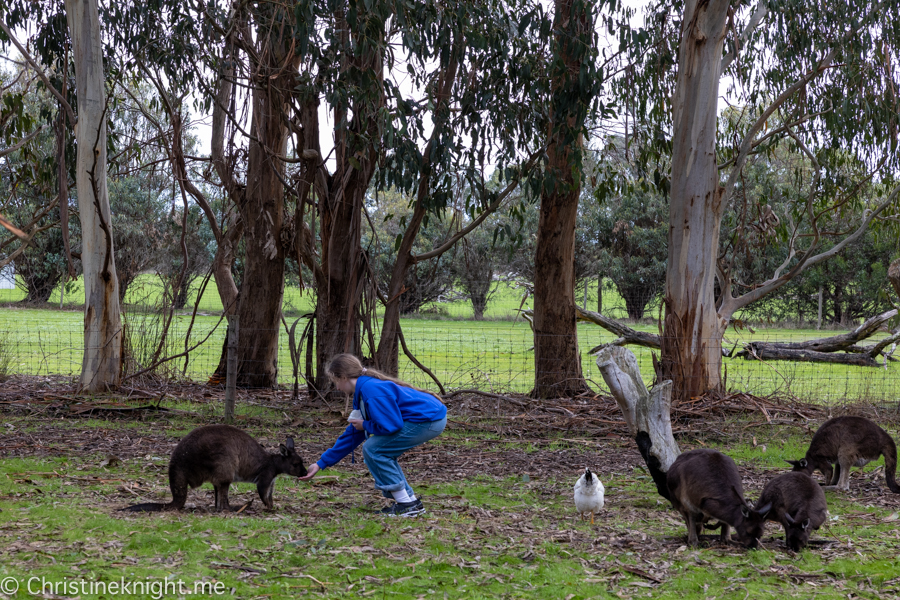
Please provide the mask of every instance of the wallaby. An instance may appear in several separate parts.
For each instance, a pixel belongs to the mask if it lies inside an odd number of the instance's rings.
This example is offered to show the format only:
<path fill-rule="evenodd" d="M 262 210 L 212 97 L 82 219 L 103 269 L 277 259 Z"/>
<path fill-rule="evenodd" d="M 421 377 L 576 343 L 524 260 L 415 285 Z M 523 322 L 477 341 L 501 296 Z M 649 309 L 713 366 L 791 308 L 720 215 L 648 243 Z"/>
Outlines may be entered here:
<path fill-rule="evenodd" d="M 869 419 L 855 416 L 843 416 L 828 420 L 816 431 L 804 458 L 798 461 L 787 460 L 793 467 L 792 471 L 805 473 L 811 477 L 816 469 L 820 470 L 825 477 L 825 485 L 832 489 L 849 491 L 849 482 L 850 468 L 854 466 L 861 467 L 883 455 L 885 463 L 884 468 L 886 482 L 891 492 L 900 493 L 900 488 L 895 479 L 897 456 L 895 443 L 889 434 Z"/>
<path fill-rule="evenodd" d="M 171 503 L 146 503 L 129 506 L 121 510 L 134 511 L 159 511 L 183 509 L 189 488 L 196 488 L 206 482 L 211 482 L 215 489 L 215 507 L 217 511 L 232 510 L 228 501 L 228 490 L 232 482 L 255 483 L 261 500 L 267 509 L 273 509 L 272 497 L 275 477 L 283 473 L 297 477 L 305 476 L 307 471 L 300 456 L 296 454 L 293 439 L 288 437 L 285 444 L 280 445 L 280 454 L 268 454 L 260 444 L 244 431 L 228 425 L 211 425 L 195 429 L 180 441 L 175 448 L 169 461 L 169 482 L 173 498 Z"/>
<path fill-rule="evenodd" d="M 667 484 L 672 504 L 685 518 L 688 531 L 688 541 L 691 546 L 697 546 L 702 525 L 710 519 L 716 519 L 722 528 L 721 541 L 728 542 L 730 526 L 734 528 L 740 543 L 754 549 L 763 533 L 766 515 L 771 507 L 766 505 L 754 510 L 744 499 L 741 479 L 734 461 L 720 452 L 710 449 L 699 449 L 683 453 L 677 457 L 667 472 Z"/>
<path fill-rule="evenodd" d="M 768 520 L 779 522 L 784 527 L 786 544 L 793 552 L 798 552 L 808 544 L 811 531 L 817 529 L 825 522 L 827 515 L 827 505 L 825 495 L 820 486 L 805 473 L 791 472 L 777 476 L 767 483 L 757 503 L 757 507 L 770 505 Z"/>

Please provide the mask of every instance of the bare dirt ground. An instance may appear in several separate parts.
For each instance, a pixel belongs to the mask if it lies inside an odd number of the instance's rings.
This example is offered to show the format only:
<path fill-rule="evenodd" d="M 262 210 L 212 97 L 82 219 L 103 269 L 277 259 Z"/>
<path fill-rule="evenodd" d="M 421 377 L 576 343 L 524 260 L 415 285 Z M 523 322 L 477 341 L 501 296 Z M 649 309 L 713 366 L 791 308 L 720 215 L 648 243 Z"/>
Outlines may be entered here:
<path fill-rule="evenodd" d="M 403 455 L 410 477 L 442 484 L 478 476 L 545 481 L 579 473 L 587 466 L 600 473 L 628 473 L 643 470 L 643 462 L 611 397 L 598 395 L 552 400 L 533 400 L 522 396 L 460 391 L 444 397 L 449 410 L 448 426 L 438 445 L 431 444 Z M 0 415 L 15 415 L 26 420 L 28 427 L 0 426 L 0 456 L 114 457 L 121 460 L 169 456 L 184 428 L 217 422 L 225 394 L 221 386 L 145 382 L 139 387 L 124 388 L 114 395 L 89 397 L 77 394 L 75 383 L 67 378 L 15 376 L 0 386 Z M 673 429 L 680 443 L 693 447 L 753 439 L 756 426 L 778 425 L 811 435 L 823 420 L 839 414 L 858 414 L 891 422 L 900 421 L 896 406 L 891 411 L 868 405 L 826 407 L 741 394 L 704 397 L 673 409 Z M 265 447 L 274 448 L 292 434 L 300 454 L 312 462 L 332 443 L 345 426 L 346 404 L 303 396 L 292 400 L 290 390 L 239 390 L 237 406 L 264 407 L 277 417 L 238 417 L 236 425 L 249 429 Z M 358 454 L 356 464 L 341 463 L 341 468 L 366 473 Z M 196 410 L 167 408 L 174 401 L 196 406 Z M 83 423 L 88 418 L 107 422 L 106 426 Z"/>

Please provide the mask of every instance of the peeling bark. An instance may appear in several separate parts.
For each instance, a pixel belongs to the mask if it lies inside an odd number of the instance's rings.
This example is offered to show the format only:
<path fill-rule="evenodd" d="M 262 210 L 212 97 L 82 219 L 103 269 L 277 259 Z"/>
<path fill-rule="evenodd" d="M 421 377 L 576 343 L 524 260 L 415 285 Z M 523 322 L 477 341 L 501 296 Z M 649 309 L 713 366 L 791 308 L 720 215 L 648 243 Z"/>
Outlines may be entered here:
<path fill-rule="evenodd" d="M 284 218 L 284 162 L 278 158 L 285 155 L 289 132 L 284 116 L 288 112 L 300 60 L 295 51 L 290 29 L 280 24 L 283 17 L 291 15 L 284 7 L 259 7 L 260 13 L 258 62 L 252 97 L 253 115 L 248 157 L 247 183 L 242 204 L 238 206 L 244 230 L 245 252 L 244 272 L 237 302 L 237 309 L 240 325 L 238 385 L 244 387 L 271 387 L 277 384 L 278 366 L 278 345 L 284 282 L 286 248 L 282 241 Z"/>
<path fill-rule="evenodd" d="M 669 257 L 666 280 L 664 334 L 661 341 L 663 378 L 673 380 L 676 400 L 698 396 L 721 384 L 721 342 L 727 322 L 717 315 L 714 291 L 720 225 L 724 206 L 715 155 L 717 128 L 717 108 L 720 71 L 727 20 L 730 3 L 724 0 L 686 1 L 679 50 L 679 66 L 674 99 L 674 129 L 670 204 Z"/>
<path fill-rule="evenodd" d="M 106 106 L 100 25 L 97 0 L 66 0 L 67 20 L 72 39 L 78 101 L 76 179 L 83 240 L 81 256 L 85 285 L 85 313 L 84 350 L 80 385 L 83 390 L 91 392 L 103 391 L 119 386 L 123 359 L 123 342 L 117 278 L 115 270 L 114 247 L 108 229 L 110 214 L 107 186 L 106 125 L 105 118 Z"/>

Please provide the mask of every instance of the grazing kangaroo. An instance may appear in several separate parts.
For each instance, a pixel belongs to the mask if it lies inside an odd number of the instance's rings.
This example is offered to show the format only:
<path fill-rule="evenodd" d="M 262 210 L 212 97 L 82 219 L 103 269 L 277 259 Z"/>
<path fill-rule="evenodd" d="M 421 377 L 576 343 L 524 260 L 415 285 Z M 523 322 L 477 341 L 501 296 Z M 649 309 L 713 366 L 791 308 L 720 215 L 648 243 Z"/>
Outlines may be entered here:
<path fill-rule="evenodd" d="M 781 523 L 785 532 L 785 543 L 793 552 L 798 552 L 808 544 L 811 531 L 816 530 L 825 522 L 827 515 L 827 506 L 826 499 L 821 487 L 806 474 L 801 472 L 791 472 L 777 476 L 767 483 L 757 503 L 757 507 L 769 505 L 770 509 L 767 519 Z"/>
<path fill-rule="evenodd" d="M 792 471 L 805 473 L 811 476 L 817 468 L 825 477 L 825 485 L 832 489 L 849 490 L 850 467 L 861 467 L 883 455 L 884 461 L 885 480 L 891 492 L 900 493 L 900 488 L 895 479 L 897 456 L 895 443 L 889 434 L 869 419 L 853 416 L 843 416 L 828 420 L 816 431 L 804 458 L 798 461 L 787 460 L 793 467 Z"/>
<path fill-rule="evenodd" d="M 711 519 L 716 519 L 722 528 L 721 541 L 727 542 L 729 535 L 729 526 L 734 528 L 740 543 L 754 549 L 763 533 L 766 515 L 771 507 L 765 505 L 758 509 L 753 508 L 744 500 L 741 479 L 733 460 L 720 452 L 709 449 L 699 449 L 683 453 L 677 457 L 667 472 L 667 484 L 672 504 L 685 518 L 688 531 L 688 541 L 691 546 L 697 546 L 699 539 L 699 534 L 704 523 Z"/>
<path fill-rule="evenodd" d="M 290 436 L 280 447 L 280 454 L 268 454 L 260 444 L 244 431 L 228 425 L 211 425 L 195 429 L 179 442 L 172 453 L 169 464 L 169 482 L 173 498 L 171 503 L 146 503 L 129 506 L 121 510 L 134 511 L 162 511 L 183 509 L 189 488 L 197 488 L 205 482 L 211 482 L 215 489 L 215 510 L 232 510 L 228 501 L 228 490 L 232 482 L 256 483 L 260 498 L 268 510 L 273 508 L 272 497 L 275 477 L 282 473 L 297 477 L 305 476 L 307 471 L 300 457 L 296 454 L 293 440 Z"/>

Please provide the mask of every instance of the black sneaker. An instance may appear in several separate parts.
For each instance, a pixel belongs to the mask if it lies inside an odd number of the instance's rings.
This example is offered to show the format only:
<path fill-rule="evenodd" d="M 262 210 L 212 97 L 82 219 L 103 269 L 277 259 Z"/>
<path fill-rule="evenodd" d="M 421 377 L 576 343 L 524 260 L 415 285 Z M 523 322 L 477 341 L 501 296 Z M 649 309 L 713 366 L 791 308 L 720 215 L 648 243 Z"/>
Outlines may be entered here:
<path fill-rule="evenodd" d="M 396 502 L 390 506 L 385 508 L 380 511 L 380 514 L 391 517 L 414 517 L 426 512 L 421 500 L 417 499 L 413 501 L 404 503 Z"/>

